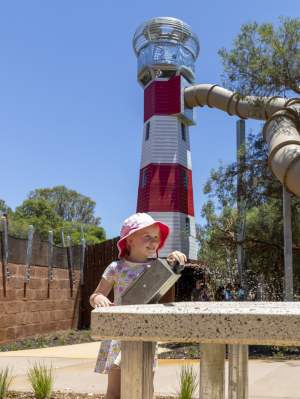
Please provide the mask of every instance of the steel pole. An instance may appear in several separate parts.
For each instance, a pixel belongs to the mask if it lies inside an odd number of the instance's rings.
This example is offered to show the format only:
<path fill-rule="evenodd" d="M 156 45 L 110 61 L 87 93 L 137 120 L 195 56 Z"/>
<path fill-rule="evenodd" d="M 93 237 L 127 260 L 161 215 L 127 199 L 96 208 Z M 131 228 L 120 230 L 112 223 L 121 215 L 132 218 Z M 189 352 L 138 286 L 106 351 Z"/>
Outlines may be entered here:
<path fill-rule="evenodd" d="M 292 238 L 291 215 L 291 195 L 283 185 L 283 215 L 284 237 L 284 301 L 293 301 L 293 266 L 292 243 Z"/>

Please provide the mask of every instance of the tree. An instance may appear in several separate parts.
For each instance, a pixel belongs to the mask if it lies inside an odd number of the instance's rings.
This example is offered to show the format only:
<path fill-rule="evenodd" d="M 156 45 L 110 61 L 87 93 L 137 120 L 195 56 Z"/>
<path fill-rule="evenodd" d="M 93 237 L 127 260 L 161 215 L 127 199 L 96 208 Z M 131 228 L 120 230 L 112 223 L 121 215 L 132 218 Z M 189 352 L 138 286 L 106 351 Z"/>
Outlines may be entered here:
<path fill-rule="evenodd" d="M 262 275 L 268 284 L 270 298 L 279 299 L 282 292 L 283 264 L 282 203 L 281 192 L 281 186 L 277 179 L 273 176 L 267 166 L 267 154 L 266 147 L 260 135 L 249 135 L 246 160 L 243 171 L 244 180 L 242 187 L 243 195 L 246 200 L 246 238 L 243 244 L 245 249 L 247 262 L 246 267 L 246 278 L 249 288 L 256 286 L 258 278 Z M 206 220 L 206 224 L 198 229 L 198 237 L 201 243 L 200 258 L 208 263 L 216 278 L 234 281 L 236 277 L 237 269 L 236 251 L 237 245 L 237 239 L 236 235 L 238 218 L 236 207 L 236 178 L 238 170 L 236 162 L 226 166 L 222 165 L 216 170 L 212 170 L 210 178 L 205 187 L 205 192 L 209 198 L 202 208 L 202 215 Z M 295 264 L 300 261 L 300 207 L 299 200 L 293 196 L 292 201 L 293 224 L 292 224 L 294 243 L 293 247 Z M 295 269 L 295 286 L 300 287 L 300 272 Z"/>
<path fill-rule="evenodd" d="M 256 22 L 243 25 L 231 50 L 222 49 L 219 51 L 224 67 L 223 79 L 225 86 L 243 95 L 254 95 L 263 96 L 300 94 L 300 19 L 281 18 L 277 29 L 271 24 L 265 23 L 260 25 Z M 280 183 L 272 174 L 268 167 L 266 146 L 260 134 L 249 136 L 246 162 L 243 168 L 243 181 L 241 193 L 246 211 L 246 238 L 243 244 L 246 254 L 247 263 L 246 267 L 248 284 L 255 286 L 258 278 L 262 273 L 270 289 L 271 298 L 278 299 L 282 292 L 283 262 L 282 201 L 282 188 Z M 226 166 L 222 165 L 217 169 L 212 171 L 204 191 L 209 195 L 209 200 L 203 207 L 203 215 L 206 219 L 206 224 L 198 229 L 201 245 L 200 256 L 202 260 L 207 260 L 216 272 L 227 278 L 232 278 L 237 271 L 236 258 L 237 241 L 236 236 L 238 217 L 236 207 L 236 179 L 239 165 L 233 163 Z M 298 198 L 292 197 L 293 231 L 293 251 L 295 265 L 300 262 L 300 206 Z M 300 272 L 295 268 L 295 287 L 300 287 Z"/>
<path fill-rule="evenodd" d="M 73 244 L 74 243 L 79 244 L 83 233 L 86 243 L 91 244 L 89 245 L 100 243 L 106 239 L 106 235 L 105 231 L 103 227 L 89 224 L 84 224 L 73 222 L 63 222 L 63 230 L 66 235 L 70 235 Z M 57 238 L 60 243 L 61 238 L 57 237 Z"/>
<path fill-rule="evenodd" d="M 73 244 L 80 244 L 82 234 L 88 244 L 96 244 L 106 239 L 105 230 L 99 225 L 100 219 L 94 216 L 94 212 L 95 202 L 73 190 L 69 190 L 63 186 L 50 189 L 38 189 L 30 193 L 29 198 L 16 208 L 15 212 L 11 211 L 8 215 L 9 223 L 9 231 L 11 235 L 22 238 L 27 238 L 29 225 L 33 225 L 35 230 L 35 234 L 39 235 L 42 240 L 48 240 L 49 231 L 53 231 L 54 239 L 55 243 L 61 245 L 61 234 L 63 230 L 66 236 L 70 235 Z M 81 220 L 87 220 L 87 223 Z M 58 196 L 61 192 L 61 197 Z M 69 197 L 70 203 L 68 201 Z"/>
<path fill-rule="evenodd" d="M 216 197 L 220 207 L 232 207 L 236 205 L 237 191 L 236 179 L 239 170 L 242 174 L 242 180 L 241 195 L 246 199 L 246 207 L 258 206 L 272 198 L 277 200 L 281 199 L 282 191 L 281 184 L 278 179 L 274 176 L 268 166 L 267 146 L 263 139 L 261 133 L 256 135 L 252 133 L 247 137 L 246 156 L 246 160 L 243 166 L 240 166 L 235 162 L 228 165 L 220 165 L 219 168 L 211 171 L 210 176 L 204 187 L 204 193 L 209 194 L 209 198 L 213 199 L 212 194 Z"/>
<path fill-rule="evenodd" d="M 45 200 L 43 199 L 30 199 L 24 201 L 20 206 L 16 208 L 15 212 L 10 219 L 10 228 L 18 235 L 24 235 L 25 231 L 27 231 L 29 225 L 33 225 L 36 233 L 43 239 L 47 239 L 49 230 L 53 231 L 63 228 L 63 221 L 57 214 L 54 209 L 54 206 Z"/>
<path fill-rule="evenodd" d="M 75 222 L 87 224 L 100 225 L 100 218 L 94 215 L 96 203 L 92 199 L 77 192 L 69 189 L 64 186 L 56 186 L 52 188 L 44 188 L 36 189 L 30 192 L 28 198 L 31 199 L 39 199 L 46 200 L 48 203 L 53 205 L 55 211 L 64 221 L 71 222 Z"/>
<path fill-rule="evenodd" d="M 279 26 L 276 28 L 270 23 L 259 24 L 255 22 L 242 25 L 241 30 L 234 42 L 233 48 L 229 51 L 223 48 L 219 52 L 223 62 L 224 70 L 223 76 L 225 85 L 231 89 L 245 95 L 253 94 L 263 96 L 280 95 L 284 96 L 292 92 L 300 94 L 300 18 L 281 18 Z"/>

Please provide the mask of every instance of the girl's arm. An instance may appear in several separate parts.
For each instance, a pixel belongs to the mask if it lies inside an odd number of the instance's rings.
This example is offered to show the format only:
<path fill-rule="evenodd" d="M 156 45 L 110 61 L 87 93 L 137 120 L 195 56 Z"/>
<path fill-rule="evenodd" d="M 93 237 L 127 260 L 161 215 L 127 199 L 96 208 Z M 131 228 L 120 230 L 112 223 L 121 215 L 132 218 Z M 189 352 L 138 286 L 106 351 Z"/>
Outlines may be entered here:
<path fill-rule="evenodd" d="M 103 307 L 107 307 L 112 305 L 111 301 L 107 298 L 107 297 L 111 290 L 113 286 L 113 281 L 109 281 L 103 278 L 102 278 L 96 289 L 92 295 L 90 297 L 89 301 L 92 307 L 99 307 L 97 306 Z"/>

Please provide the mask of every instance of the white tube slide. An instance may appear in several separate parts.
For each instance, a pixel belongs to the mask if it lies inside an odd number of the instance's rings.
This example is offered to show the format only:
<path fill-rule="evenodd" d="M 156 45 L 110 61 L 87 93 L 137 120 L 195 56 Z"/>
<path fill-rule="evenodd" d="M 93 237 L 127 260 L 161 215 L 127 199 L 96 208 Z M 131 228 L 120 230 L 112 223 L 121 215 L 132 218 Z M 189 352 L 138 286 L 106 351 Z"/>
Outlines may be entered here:
<path fill-rule="evenodd" d="M 299 108 L 293 107 L 280 111 L 276 112 L 266 123 L 263 130 L 263 134 L 269 149 L 269 164 L 273 172 L 285 187 L 291 192 L 300 197 L 300 145 L 299 122 Z"/>
<path fill-rule="evenodd" d="M 262 97 L 248 96 L 242 97 L 232 92 L 217 85 L 205 84 L 191 86 L 186 88 L 184 93 L 185 103 L 188 107 L 203 106 L 215 107 L 224 111 L 231 115 L 236 115 L 242 119 L 254 119 L 267 120 L 263 130 L 264 137 L 268 145 L 269 151 L 269 164 L 274 174 L 289 191 L 300 197 L 300 99 L 287 99 L 280 97 Z"/>

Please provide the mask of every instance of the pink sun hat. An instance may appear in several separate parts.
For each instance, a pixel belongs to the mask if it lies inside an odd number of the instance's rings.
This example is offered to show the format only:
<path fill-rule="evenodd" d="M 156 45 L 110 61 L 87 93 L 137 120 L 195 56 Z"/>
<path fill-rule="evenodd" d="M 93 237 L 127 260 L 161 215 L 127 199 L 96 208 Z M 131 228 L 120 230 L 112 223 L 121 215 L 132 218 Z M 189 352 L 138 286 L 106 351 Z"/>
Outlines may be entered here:
<path fill-rule="evenodd" d="M 168 236 L 170 231 L 169 227 L 165 224 L 160 221 L 154 220 L 149 214 L 145 213 L 136 213 L 124 220 L 121 230 L 120 235 L 120 240 L 116 243 L 119 251 L 118 257 L 120 258 L 124 257 L 126 248 L 126 238 L 132 234 L 142 229 L 154 225 L 158 225 L 160 232 L 160 242 L 158 248 L 158 250 L 163 247 Z"/>

